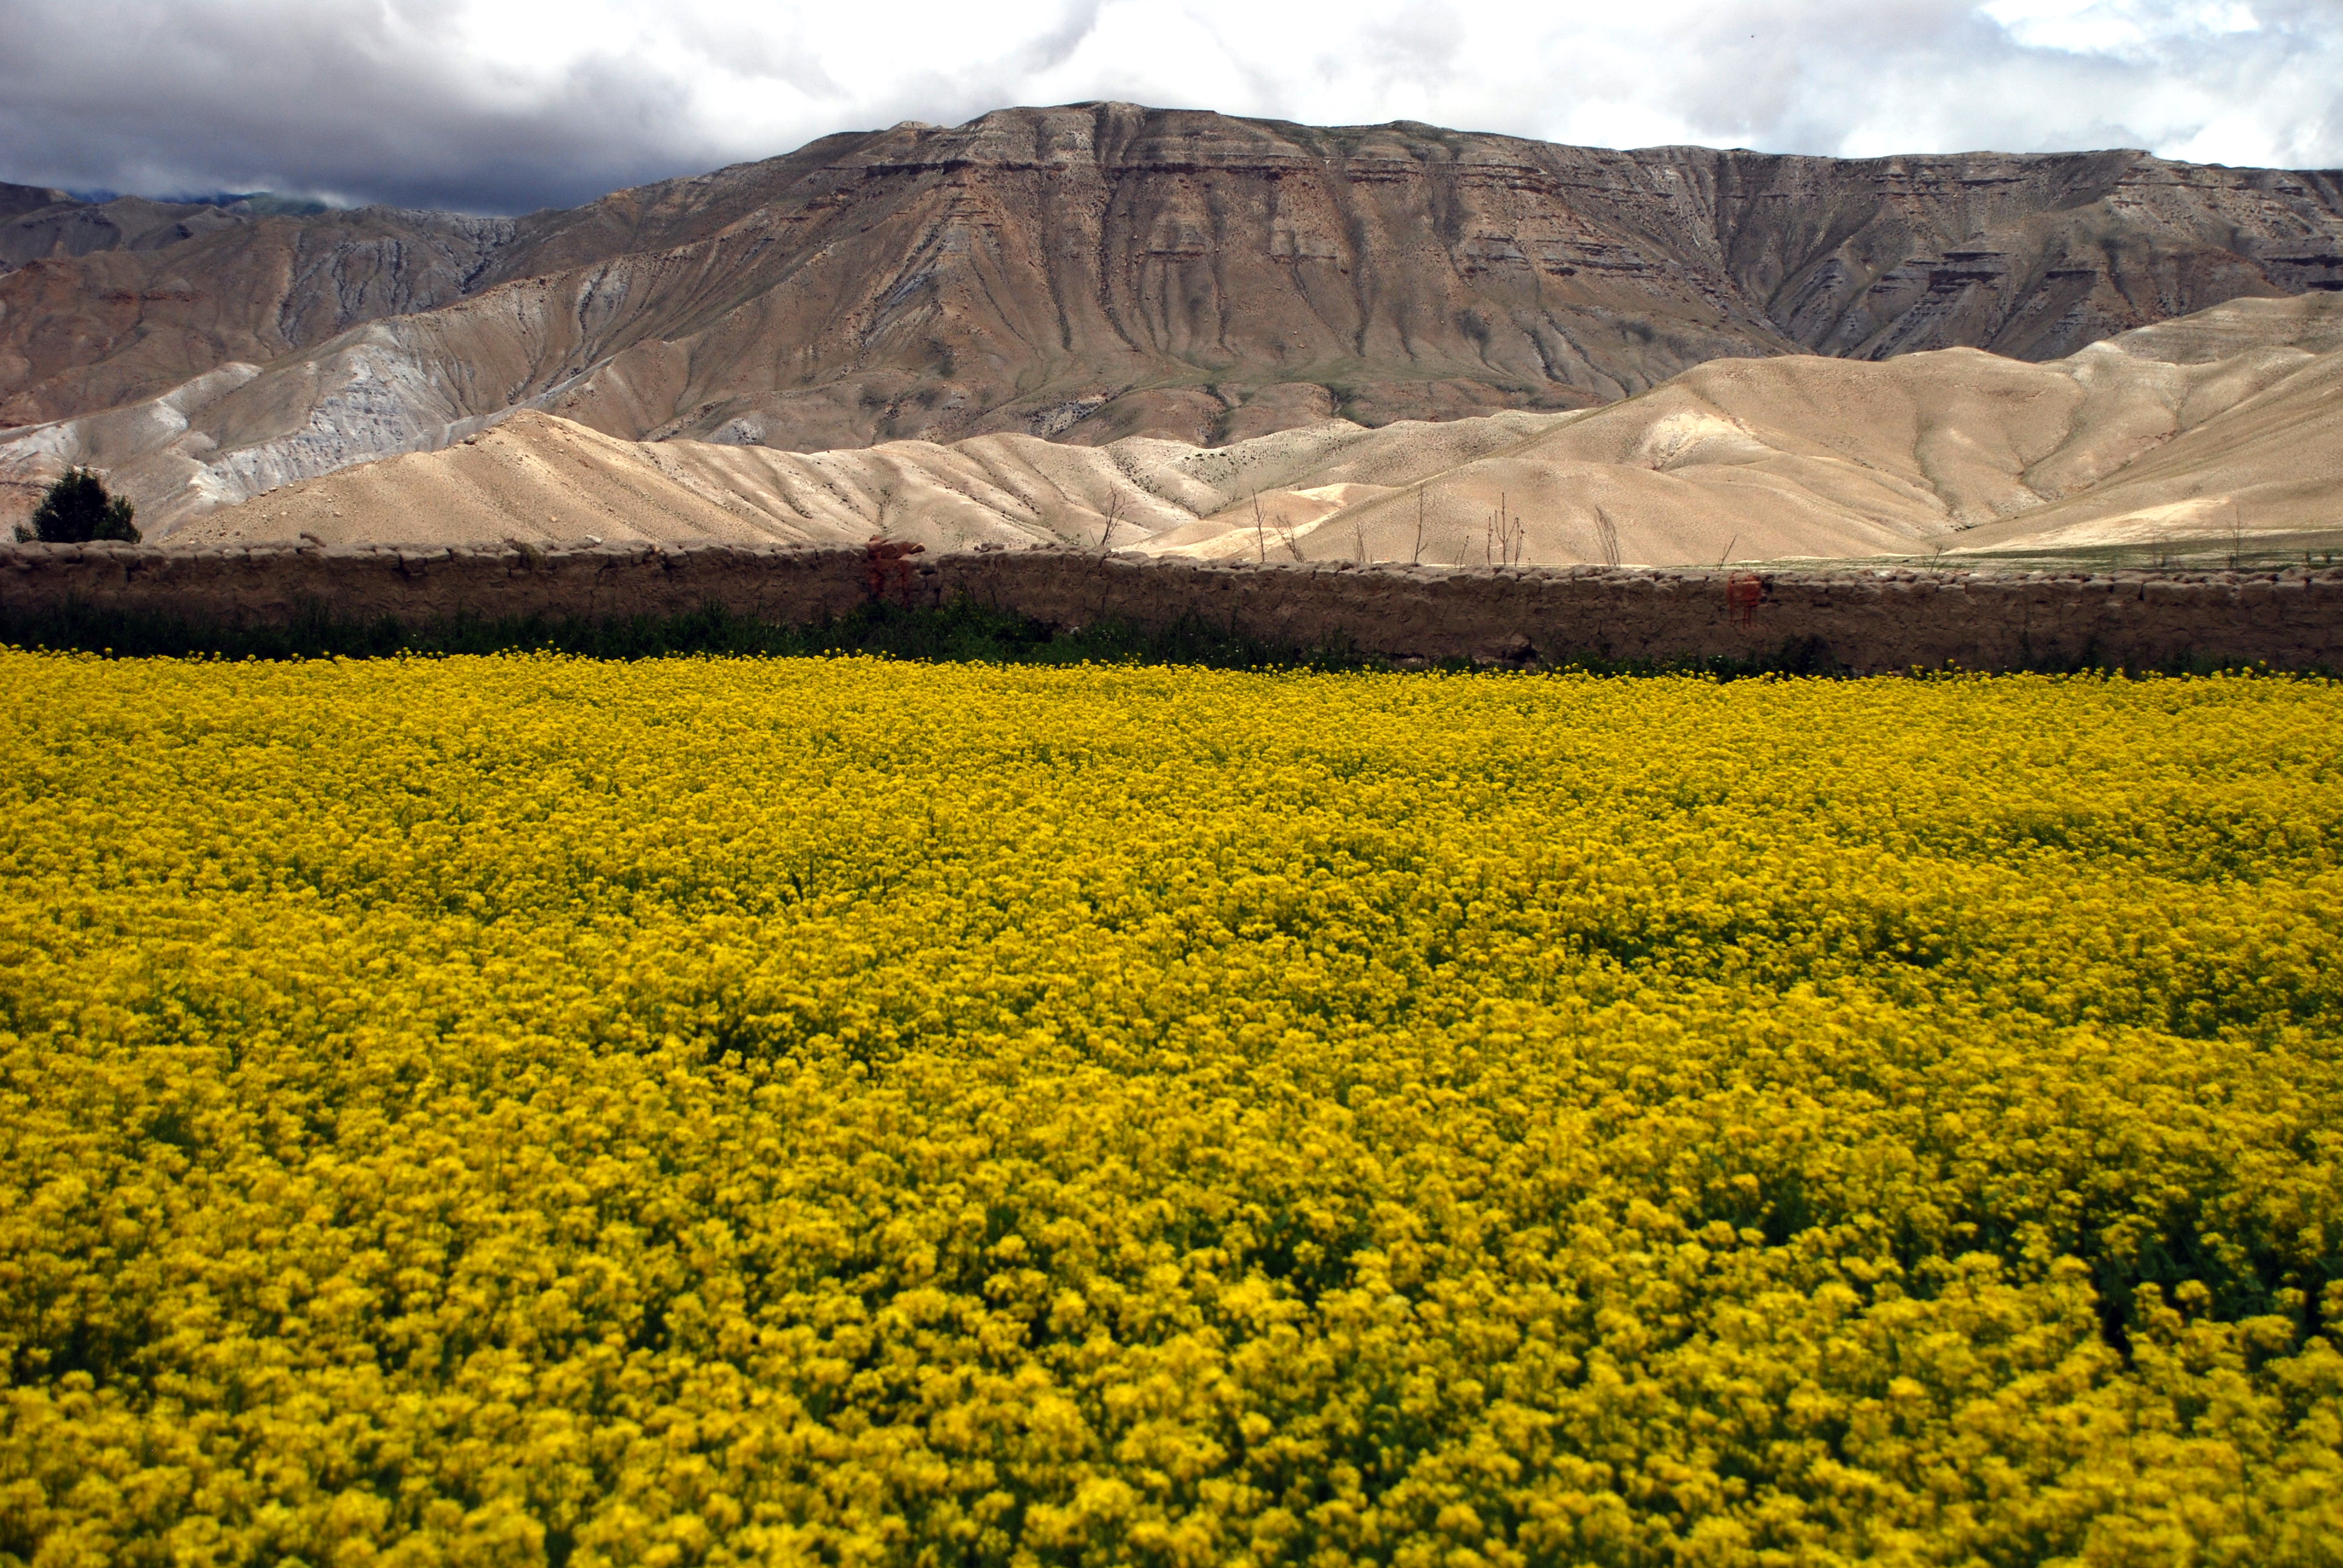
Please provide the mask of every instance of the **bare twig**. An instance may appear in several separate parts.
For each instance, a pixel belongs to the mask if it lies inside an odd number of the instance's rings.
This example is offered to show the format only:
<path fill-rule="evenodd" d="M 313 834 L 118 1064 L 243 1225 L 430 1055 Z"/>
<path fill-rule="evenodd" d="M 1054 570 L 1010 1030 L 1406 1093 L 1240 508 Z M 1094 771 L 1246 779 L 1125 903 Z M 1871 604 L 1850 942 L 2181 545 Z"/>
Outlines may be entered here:
<path fill-rule="evenodd" d="M 1292 528 L 1281 519 L 1269 524 L 1292 558 L 1299 562 L 1303 559 Z M 1262 526 L 1262 516 L 1258 492 L 1254 493 L 1253 503 L 1258 539 Z M 1265 562 L 1265 546 L 1262 558 Z"/>
<path fill-rule="evenodd" d="M 1424 486 L 1420 482 L 1418 488 L 1418 510 L 1415 527 L 1413 547 L 1411 560 L 1413 564 L 1420 564 L 1423 553 L 1425 516 Z"/>
<path fill-rule="evenodd" d="M 1526 542 L 1526 518 L 1511 512 L 1508 495 L 1501 491 L 1499 506 L 1492 515 L 1487 529 L 1487 542 L 1484 553 L 1493 566 L 1516 566 L 1525 558 Z"/>

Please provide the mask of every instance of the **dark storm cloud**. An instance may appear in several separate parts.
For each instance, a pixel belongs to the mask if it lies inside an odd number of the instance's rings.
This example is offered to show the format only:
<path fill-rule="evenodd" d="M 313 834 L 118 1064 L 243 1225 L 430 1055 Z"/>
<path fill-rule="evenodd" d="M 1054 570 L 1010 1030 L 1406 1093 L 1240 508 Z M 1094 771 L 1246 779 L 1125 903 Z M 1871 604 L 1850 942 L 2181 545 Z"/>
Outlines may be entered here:
<path fill-rule="evenodd" d="M 1688 141 L 1823 153 L 2146 146 L 2175 157 L 2303 166 L 2343 163 L 2343 22 L 2337 0 L 1670 0 L 1530 6 L 1506 0 L 1360 0 L 1339 9 L 1287 0 L 1080 0 L 1009 6 L 896 0 L 887 7 L 703 0 L 307 0 L 307 4 L 12 0 L 0 10 L 0 179 L 157 193 L 264 188 L 342 199 L 505 212 L 578 202 L 620 186 L 784 151 L 822 134 L 913 118 L 950 123 L 999 106 L 1110 96 L 1334 124 L 1401 118 L 1611 146 Z"/>
<path fill-rule="evenodd" d="M 689 120 L 689 83 L 629 69 L 624 61 L 590 54 L 522 94 L 497 95 L 490 73 L 451 69 L 442 32 L 458 7 L 445 4 L 353 4 L 334 0 L 292 5 L 56 5 L 32 0 L 0 9 L 0 174 L 21 181 L 153 193 L 267 188 L 403 205 L 501 212 L 577 202 L 640 179 L 696 169 L 711 150 Z"/>

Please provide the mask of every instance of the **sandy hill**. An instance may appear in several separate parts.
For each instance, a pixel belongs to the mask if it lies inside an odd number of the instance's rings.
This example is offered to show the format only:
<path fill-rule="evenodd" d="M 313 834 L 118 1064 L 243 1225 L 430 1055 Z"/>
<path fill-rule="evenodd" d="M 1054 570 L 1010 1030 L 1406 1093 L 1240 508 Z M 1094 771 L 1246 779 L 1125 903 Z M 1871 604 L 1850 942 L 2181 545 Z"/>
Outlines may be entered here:
<path fill-rule="evenodd" d="M 2038 365 L 1961 347 L 1865 362 L 1803 356 L 1704 364 L 1643 395 L 1591 410 L 1364 426 L 1333 419 L 1214 447 L 1143 436 L 1091 447 L 1009 434 L 800 454 L 686 440 L 631 442 L 532 409 L 451 445 L 304 481 L 190 520 L 174 540 L 372 542 L 860 542 L 880 532 L 944 548 L 1051 543 L 1204 557 L 1677 564 L 1802 556 L 1861 556 L 2302 532 L 2336 527 L 2343 501 L 2343 297 L 2237 301 Z"/>
<path fill-rule="evenodd" d="M 446 446 L 519 408 L 539 409 L 610 436 L 804 450 L 1015 433 L 1093 446 L 1144 436 L 1218 447 L 1339 417 L 1361 425 L 1588 407 L 1642 393 L 1701 363 L 1802 353 L 1865 360 L 1963 346 L 2046 363 L 2115 334 L 2230 299 L 2343 288 L 2343 195 L 2334 175 L 2192 166 L 2127 151 L 1832 160 L 1688 148 L 1588 150 L 1410 124 L 1335 129 L 1100 103 L 832 136 L 783 157 L 621 192 L 578 208 L 498 220 L 376 209 L 296 216 L 126 201 L 93 206 L 20 186 L 0 206 L 0 470 L 22 485 L 70 460 L 114 467 L 156 527 L 360 461 Z"/>

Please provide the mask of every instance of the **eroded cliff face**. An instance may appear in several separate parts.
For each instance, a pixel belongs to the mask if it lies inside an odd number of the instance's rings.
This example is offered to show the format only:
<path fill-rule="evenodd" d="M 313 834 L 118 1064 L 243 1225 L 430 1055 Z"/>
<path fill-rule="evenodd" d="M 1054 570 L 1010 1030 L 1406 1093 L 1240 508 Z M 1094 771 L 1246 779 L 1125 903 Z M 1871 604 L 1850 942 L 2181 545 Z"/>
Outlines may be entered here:
<path fill-rule="evenodd" d="M 0 427 L 59 420 L 156 397 L 227 363 L 266 364 L 382 318 L 430 310 L 460 300 L 478 284 L 489 259 L 511 242 L 514 220 L 368 208 L 303 217 L 256 216 L 216 207 L 125 201 L 35 209 L 0 225 L 0 257 L 17 264 L 0 273 Z"/>
<path fill-rule="evenodd" d="M 1338 414 L 1365 423 L 1612 401 L 1712 358 L 1806 351 L 1865 357 L 1958 345 L 2049 359 L 2124 329 L 2232 298 L 2343 283 L 2343 206 L 2333 177 L 2189 167 L 2131 153 L 1839 161 L 1675 147 L 1620 154 L 1404 125 L 1338 131 L 1109 105 L 1001 112 L 951 130 L 912 126 L 692 182 L 622 194 L 525 236 L 498 274 L 725 216 L 722 228 L 660 252 L 642 249 L 539 276 L 483 317 L 535 316 L 544 340 L 526 397 L 616 436 L 730 440 L 808 449 L 1011 430 L 1090 443 L 1141 434 L 1215 442 Z"/>
<path fill-rule="evenodd" d="M 0 419 L 23 425 L 148 399 L 232 362 L 259 367 L 224 398 L 178 393 L 162 425 L 222 498 L 393 451 L 427 448 L 518 407 L 536 407 L 627 439 L 678 437 L 806 450 L 1012 431 L 1091 445 L 1142 434 L 1214 445 L 1342 415 L 1361 423 L 1588 406 L 1639 392 L 1705 360 L 1801 352 L 1869 358 L 1961 345 L 2047 360 L 2117 332 L 2236 297 L 2343 287 L 2343 196 L 2335 175 L 2195 167 L 2130 152 L 1835 160 L 1695 148 L 1590 150 L 1410 125 L 1330 129 L 1112 104 L 1002 111 L 952 129 L 914 125 L 825 139 L 788 156 L 618 193 L 581 208 L 505 221 L 370 211 L 241 221 L 159 246 L 136 238 L 75 256 L 64 243 L 0 277 Z"/>

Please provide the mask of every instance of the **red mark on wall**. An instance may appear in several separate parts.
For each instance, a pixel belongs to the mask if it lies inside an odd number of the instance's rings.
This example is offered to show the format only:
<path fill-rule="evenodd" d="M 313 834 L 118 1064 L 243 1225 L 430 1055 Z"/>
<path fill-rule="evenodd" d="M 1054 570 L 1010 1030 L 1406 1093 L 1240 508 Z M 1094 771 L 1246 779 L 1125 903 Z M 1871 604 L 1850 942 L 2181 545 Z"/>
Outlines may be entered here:
<path fill-rule="evenodd" d="M 1729 615 L 1742 626 L 1753 626 L 1755 610 L 1764 598 L 1765 588 L 1762 578 L 1755 575 L 1735 573 L 1728 577 L 1725 593 L 1725 601 Z"/>
<path fill-rule="evenodd" d="M 915 542 L 890 539 L 880 536 L 870 538 L 866 545 L 866 569 L 869 596 L 875 600 L 883 600 L 891 589 L 907 608 L 910 605 L 912 571 L 907 558 L 925 551 L 925 546 Z"/>

